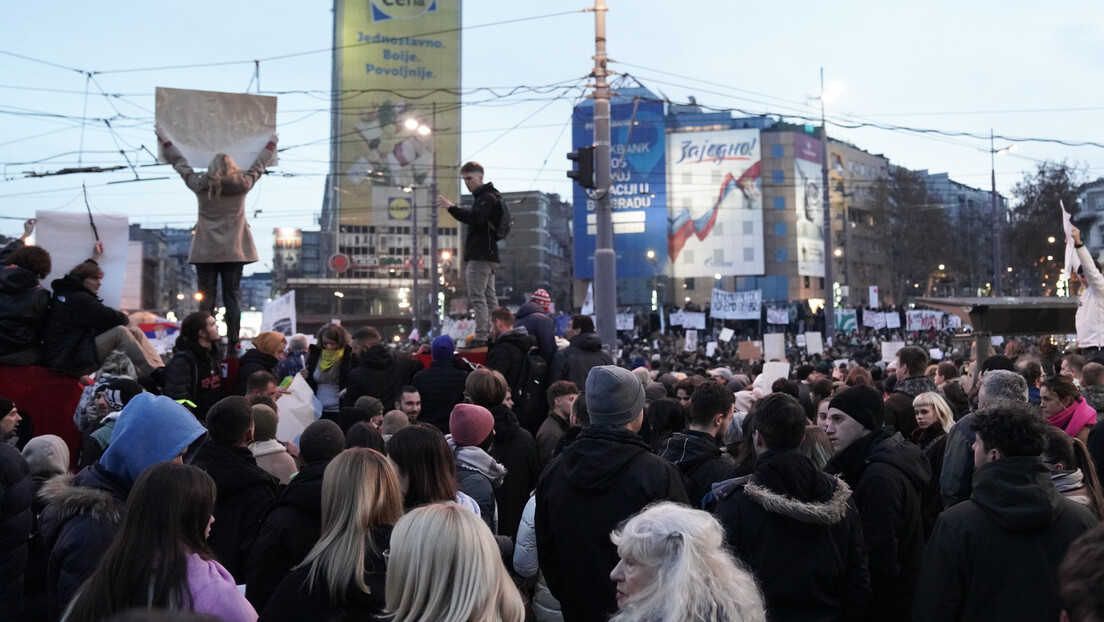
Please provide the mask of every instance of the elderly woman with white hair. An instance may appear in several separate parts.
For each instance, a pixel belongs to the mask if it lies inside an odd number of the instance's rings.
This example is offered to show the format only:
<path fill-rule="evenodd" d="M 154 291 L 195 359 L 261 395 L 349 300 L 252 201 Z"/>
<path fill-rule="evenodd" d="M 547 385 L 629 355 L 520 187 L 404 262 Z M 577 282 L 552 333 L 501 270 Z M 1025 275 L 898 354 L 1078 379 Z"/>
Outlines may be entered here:
<path fill-rule="evenodd" d="M 766 616 L 762 595 L 753 578 L 727 550 L 723 542 L 723 528 L 712 514 L 670 502 L 662 502 L 650 506 L 624 523 L 622 527 L 610 534 L 621 559 L 610 575 L 617 587 L 618 611 L 609 622 L 765 622 Z"/>

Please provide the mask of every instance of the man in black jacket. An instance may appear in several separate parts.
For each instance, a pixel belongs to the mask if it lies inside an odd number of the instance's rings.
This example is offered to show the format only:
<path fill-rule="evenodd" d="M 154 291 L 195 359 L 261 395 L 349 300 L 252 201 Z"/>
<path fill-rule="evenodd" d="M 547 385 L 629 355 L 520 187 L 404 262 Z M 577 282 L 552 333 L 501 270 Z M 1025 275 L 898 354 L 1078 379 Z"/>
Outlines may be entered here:
<path fill-rule="evenodd" d="M 706 382 L 701 384 L 693 394 L 691 403 L 689 428 L 664 439 L 656 450 L 658 454 L 676 466 L 682 474 L 692 506 L 699 507 L 703 497 L 710 491 L 713 484 L 733 477 L 736 466 L 735 462 L 721 453 L 720 444 L 734 411 L 734 394 L 723 385 L 715 382 Z"/>
<path fill-rule="evenodd" d="M 565 332 L 570 344 L 567 348 L 560 350 L 554 355 L 548 378 L 549 384 L 562 380 L 568 380 L 579 386 L 585 386 L 590 371 L 594 366 L 614 364 L 612 358 L 602 350 L 602 343 L 595 331 L 594 321 L 587 315 L 578 314 L 572 316 Z"/>
<path fill-rule="evenodd" d="M 475 339 L 467 345 L 473 348 L 487 346 L 489 334 L 489 311 L 498 307 L 495 286 L 495 275 L 499 262 L 499 254 L 495 230 L 502 216 L 502 196 L 490 182 L 484 183 L 484 168 L 476 162 L 467 162 L 459 169 L 466 188 L 473 194 L 473 205 L 470 209 L 461 207 L 442 196 L 438 197 L 438 206 L 446 209 L 458 221 L 468 225 L 464 248 L 465 274 L 469 301 L 475 317 Z"/>
<path fill-rule="evenodd" d="M 535 340 L 524 327 L 514 327 L 514 314 L 504 306 L 494 310 L 490 315 L 492 341 L 489 345 L 484 366 L 501 373 L 505 378 L 512 394 L 517 395 L 517 388 L 525 358 L 532 347 L 536 345 Z"/>
<path fill-rule="evenodd" d="M 456 366 L 454 359 L 455 342 L 447 335 L 440 335 L 433 340 L 431 347 L 432 361 L 428 369 L 416 373 L 410 384 L 417 389 L 422 398 L 422 407 L 418 420 L 435 426 L 445 434 L 449 434 L 449 415 L 456 404 L 464 402 L 464 389 L 468 372 Z"/>
<path fill-rule="evenodd" d="M 871 593 L 859 515 L 849 487 L 840 479 L 820 472 L 811 460 L 796 450 L 804 438 L 806 419 L 803 405 L 791 396 L 777 392 L 756 403 L 753 439 L 756 461 L 754 474 L 725 482 L 714 487 L 717 503 L 714 511 L 725 528 L 727 545 L 752 568 L 764 594 L 770 619 L 775 622 L 796 621 L 861 620 L 865 614 Z M 694 393 L 695 404 L 703 387 Z"/>
<path fill-rule="evenodd" d="M 1006 402 L 977 412 L 971 423 L 975 433 L 973 490 L 970 499 L 945 510 L 939 517 L 924 555 L 914 614 L 916 620 L 1026 621 L 1058 619 L 1061 608 L 1058 595 L 1058 568 L 1072 541 L 1098 524 L 1091 510 L 1058 492 L 1052 480 L 1051 467 L 1042 462 L 1047 423 L 1027 403 Z"/>
<path fill-rule="evenodd" d="M 644 391 L 639 379 L 627 370 L 612 365 L 593 368 L 586 382 L 586 402 L 590 423 L 546 468 L 537 486 L 535 520 L 539 564 L 552 594 L 560 601 L 565 622 L 604 621 L 617 610 L 616 587 L 609 575 L 620 559 L 609 537 L 611 531 L 623 521 L 655 501 L 666 500 L 684 503 L 689 502 L 679 472 L 672 464 L 653 454 L 637 433 L 643 422 Z"/>
<path fill-rule="evenodd" d="M 204 421 L 208 410 L 222 397 L 222 376 L 217 343 L 220 338 L 216 321 L 207 311 L 198 311 L 187 315 L 181 323 L 180 333 L 174 345 L 173 358 L 166 370 L 163 394 L 175 400 L 188 400 L 195 404 L 193 412 L 200 421 Z"/>
<path fill-rule="evenodd" d="M 402 387 L 409 384 L 415 374 L 423 369 L 422 362 L 404 353 L 392 351 L 383 341 L 378 331 L 370 326 L 357 332 L 358 339 L 362 339 L 366 348 L 356 360 L 354 366 L 348 373 L 346 392 L 341 401 L 342 407 L 354 406 L 357 399 L 363 395 L 369 395 L 378 399 L 385 405 L 393 404 L 399 396 Z"/>
<path fill-rule="evenodd" d="M 323 419 L 313 422 L 303 432 L 300 438 L 300 456 L 305 465 L 282 491 L 262 523 L 254 547 L 247 560 L 245 571 L 247 589 L 246 596 L 256 610 L 263 610 L 277 587 L 287 574 L 304 559 L 321 535 L 322 489 L 324 472 L 331 460 L 344 450 L 344 434 L 335 422 Z"/>
<path fill-rule="evenodd" d="M 836 394 L 829 403 L 827 433 L 835 452 L 824 471 L 838 476 L 853 488 L 855 501 L 860 513 L 873 593 L 869 618 L 873 620 L 909 620 L 924 543 L 921 513 L 921 497 L 931 478 L 930 466 L 921 449 L 883 428 L 885 413 L 881 393 L 869 386 L 858 385 Z"/>
<path fill-rule="evenodd" d="M 237 583 L 245 583 L 245 562 L 253 546 L 262 520 L 280 488 L 278 480 L 260 468 L 248 447 L 253 440 L 254 426 L 251 405 L 245 397 L 232 396 L 220 400 L 208 411 L 206 423 L 210 437 L 196 455 L 194 465 L 206 471 L 216 483 L 217 494 L 208 541 L 220 562 L 233 576 Z"/>

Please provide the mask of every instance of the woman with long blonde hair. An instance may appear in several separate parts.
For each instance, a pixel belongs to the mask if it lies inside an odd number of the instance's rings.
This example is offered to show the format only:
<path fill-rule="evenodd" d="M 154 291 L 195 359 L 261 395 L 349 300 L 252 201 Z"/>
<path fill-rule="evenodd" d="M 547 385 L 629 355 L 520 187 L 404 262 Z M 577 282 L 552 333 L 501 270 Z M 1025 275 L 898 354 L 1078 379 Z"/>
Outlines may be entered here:
<path fill-rule="evenodd" d="M 937 518 L 943 509 L 940 491 L 940 481 L 948 433 L 955 424 L 951 407 L 943 396 L 936 392 L 925 392 L 916 396 L 913 401 L 917 426 L 911 435 L 911 441 L 919 447 L 928 459 L 932 475 L 922 502 L 921 513 L 925 539 L 931 534 Z"/>
<path fill-rule="evenodd" d="M 525 616 L 522 600 L 503 563 L 494 536 L 476 515 L 454 502 L 428 504 L 413 510 L 400 520 L 394 529 L 386 586 L 387 612 L 394 622 L 522 622 Z"/>
<path fill-rule="evenodd" d="M 315 619 L 371 619 L 383 610 L 386 569 L 386 552 L 390 545 L 392 529 L 402 515 L 402 496 L 397 475 L 386 457 L 370 448 L 352 448 L 341 453 L 326 466 L 322 491 L 322 532 L 319 540 L 300 565 L 293 570 L 276 589 L 261 615 L 261 620 L 288 621 Z"/>
<path fill-rule="evenodd" d="M 188 261 L 196 266 L 197 282 L 200 296 L 200 310 L 214 314 L 218 284 L 221 279 L 229 355 L 236 356 L 239 342 L 240 324 L 240 282 L 245 264 L 258 261 L 258 254 L 245 216 L 245 197 L 274 158 L 278 137 L 274 133 L 247 171 L 242 171 L 227 154 L 219 153 L 212 158 L 205 173 L 195 172 L 179 148 L 159 125 L 155 131 L 166 159 L 181 176 L 187 186 L 198 198 L 198 215 Z"/>

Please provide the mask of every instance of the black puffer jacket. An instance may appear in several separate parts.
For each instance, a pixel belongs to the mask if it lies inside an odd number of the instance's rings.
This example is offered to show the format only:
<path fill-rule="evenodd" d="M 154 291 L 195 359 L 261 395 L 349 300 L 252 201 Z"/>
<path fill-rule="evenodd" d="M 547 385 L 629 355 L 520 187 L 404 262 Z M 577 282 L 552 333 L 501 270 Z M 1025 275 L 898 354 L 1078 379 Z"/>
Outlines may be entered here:
<path fill-rule="evenodd" d="M 114 537 L 125 509 L 129 486 L 96 463 L 74 476 L 62 475 L 49 480 L 40 493 L 49 503 L 42 516 L 40 527 L 44 545 L 50 551 L 47 572 L 48 608 L 50 619 L 57 619 L 82 583 L 92 574 Z"/>
<path fill-rule="evenodd" d="M 855 500 L 860 512 L 873 592 L 870 611 L 871 619 L 909 621 L 924 544 L 921 509 L 921 499 L 931 477 L 930 467 L 921 450 L 896 434 L 887 437 L 887 431 L 877 430 L 858 440 L 831 458 L 825 469 L 829 474 L 837 474 L 853 488 Z"/>
<path fill-rule="evenodd" d="M 52 282 L 53 295 L 44 336 L 45 362 L 50 369 L 67 375 L 84 375 L 97 369 L 102 362 L 97 355 L 95 341 L 96 336 L 117 326 L 126 326 L 129 321 L 126 315 L 103 304 L 101 300 L 83 286 L 81 282 L 68 275 Z"/>
<path fill-rule="evenodd" d="M 554 356 L 549 372 L 548 385 L 561 380 L 568 380 L 576 384 L 579 389 L 583 391 L 590 369 L 596 366 L 613 364 L 611 357 L 602 350 L 602 343 L 597 333 L 581 333 L 570 339 L 570 345 L 566 348 L 557 352 Z"/>
<path fill-rule="evenodd" d="M 357 399 L 364 394 L 375 397 L 383 403 L 385 410 L 392 409 L 402 386 L 409 385 L 414 375 L 423 369 L 422 362 L 406 354 L 390 350 L 386 345 L 379 344 L 366 350 L 360 356 L 354 367 L 349 371 L 346 393 L 341 402 L 343 406 L 354 406 Z"/>
<path fill-rule="evenodd" d="M 754 474 L 715 485 L 713 493 L 718 500 L 714 512 L 725 528 L 727 544 L 753 571 L 764 594 L 769 618 L 773 621 L 862 621 L 871 595 L 870 580 L 863 543 L 860 519 L 849 487 L 843 481 L 820 472 L 810 460 L 795 451 L 768 452 L 758 457 Z"/>
<path fill-rule="evenodd" d="M 496 238 L 491 229 L 491 225 L 498 222 L 501 214 L 502 195 L 488 182 L 477 188 L 473 194 L 473 208 L 465 208 L 455 205 L 448 208 L 448 212 L 458 221 L 468 226 L 464 247 L 464 261 L 477 260 L 499 262 L 499 252 Z"/>
<path fill-rule="evenodd" d="M 511 391 L 516 394 L 517 388 L 525 358 L 532 347 L 536 346 L 536 340 L 530 335 L 524 327 L 516 327 L 498 336 L 489 346 L 484 367 L 500 372 L 504 376 Z"/>
<path fill-rule="evenodd" d="M 684 503 L 688 501 L 679 472 L 672 464 L 653 454 L 638 435 L 626 429 L 603 426 L 591 426 L 584 429 L 546 468 L 537 486 L 535 524 L 539 564 L 551 592 L 560 601 L 565 620 L 602 621 L 617 610 L 616 588 L 609 575 L 620 559 L 608 534 L 621 523 L 654 501 L 667 500 Z"/>
<path fill-rule="evenodd" d="M 188 399 L 196 404 L 195 414 L 200 421 L 204 421 L 208 410 L 223 397 L 221 367 L 218 348 L 215 344 L 205 349 L 198 343 L 183 339 L 178 339 L 173 358 L 166 370 L 163 394 L 175 400 Z"/>
<path fill-rule="evenodd" d="M 12 445 L 0 442 L 0 611 L 12 613 L 17 619 L 22 609 L 22 599 L 28 552 L 28 542 L 31 535 L 33 519 L 31 508 L 34 494 L 34 484 L 27 463 Z"/>
<path fill-rule="evenodd" d="M 246 597 L 258 611 L 263 610 L 277 587 L 294 567 L 300 563 L 319 539 L 321 531 L 322 483 L 325 469 L 330 461 L 321 461 L 305 465 L 280 494 L 261 526 L 254 547 L 247 560 L 245 573 L 247 586 Z"/>
<path fill-rule="evenodd" d="M 201 468 L 209 474 L 216 483 L 217 495 L 213 516 L 215 520 L 207 539 L 219 562 L 234 576 L 236 583 L 245 583 L 245 562 L 255 542 L 261 521 L 279 491 L 279 481 L 258 467 L 249 449 L 244 447 L 224 447 L 208 441 L 200 449 L 195 458 L 193 465 Z"/>
<path fill-rule="evenodd" d="M 1058 598 L 1057 569 L 1072 541 L 1098 523 L 1089 509 L 1063 496 L 1053 486 L 1050 469 L 1037 457 L 1006 458 L 984 465 L 974 473 L 972 498 L 949 508 L 939 518 L 924 555 L 916 599 L 915 620 L 974 620 L 1029 621 L 1058 619 L 1061 607 Z"/>
<path fill-rule="evenodd" d="M 530 432 L 520 427 L 517 417 L 504 403 L 490 409 L 495 421 L 494 427 L 495 435 L 490 454 L 508 470 L 501 486 L 496 489 L 494 494 L 498 505 L 498 534 L 515 538 L 525 505 L 528 501 L 540 475 L 539 456 L 535 440 Z"/>
<path fill-rule="evenodd" d="M 444 434 L 449 434 L 449 417 L 454 406 L 464 401 L 464 391 L 468 372 L 457 367 L 451 362 L 443 362 L 433 361 L 428 368 L 417 373 L 411 381 L 411 385 L 418 389 L 422 403 L 422 408 L 417 421 L 437 426 Z"/>
<path fill-rule="evenodd" d="M 736 463 L 723 455 L 715 438 L 709 434 L 688 429 L 661 440 L 656 453 L 675 465 L 682 475 L 692 507 L 699 508 L 702 500 L 714 484 L 735 477 Z"/>
<path fill-rule="evenodd" d="M 243 354 L 239 361 L 237 380 L 235 394 L 243 396 L 246 394 L 248 378 L 254 373 L 258 371 L 265 371 L 274 374 L 274 370 L 279 361 L 276 357 L 259 351 L 255 349 L 252 349 Z"/>
<path fill-rule="evenodd" d="M 303 620 L 315 620 L 333 622 L 352 620 L 377 620 L 385 607 L 386 566 L 387 561 L 383 554 L 389 550 L 392 527 L 384 525 L 371 529 L 371 537 L 379 552 L 366 548 L 364 578 L 370 593 L 363 593 L 350 581 L 345 592 L 346 602 L 339 604 L 331 601 L 329 585 L 323 575 L 311 590 L 308 581 L 309 569 L 305 567 L 294 570 L 279 585 L 268 604 L 258 617 L 261 622 L 299 622 Z"/>
<path fill-rule="evenodd" d="M 50 293 L 42 287 L 37 276 L 28 270 L 14 265 L 8 265 L 0 269 L 0 365 L 28 365 L 40 362 L 42 355 L 42 340 L 50 303 Z M 22 246 L 22 242 L 17 240 L 0 251 L 0 265 L 5 264 L 5 259 L 15 245 Z"/>

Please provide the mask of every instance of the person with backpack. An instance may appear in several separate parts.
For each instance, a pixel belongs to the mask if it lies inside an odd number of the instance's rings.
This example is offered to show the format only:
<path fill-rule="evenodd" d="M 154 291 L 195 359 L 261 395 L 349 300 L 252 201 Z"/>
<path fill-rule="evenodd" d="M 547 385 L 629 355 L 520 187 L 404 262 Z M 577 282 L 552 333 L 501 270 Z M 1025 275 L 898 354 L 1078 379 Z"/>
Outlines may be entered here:
<path fill-rule="evenodd" d="M 474 198 L 472 208 L 462 208 L 443 196 L 438 196 L 438 207 L 447 208 L 449 214 L 458 221 L 468 226 L 464 247 L 465 275 L 469 301 L 475 317 L 475 332 L 473 340 L 468 344 L 469 348 L 487 347 L 490 331 L 489 316 L 490 310 L 498 307 L 495 285 L 495 275 L 499 262 L 498 242 L 508 235 L 511 220 L 508 209 L 501 195 L 490 182 L 484 183 L 484 168 L 476 162 L 467 162 L 460 169 L 461 177 Z"/>

